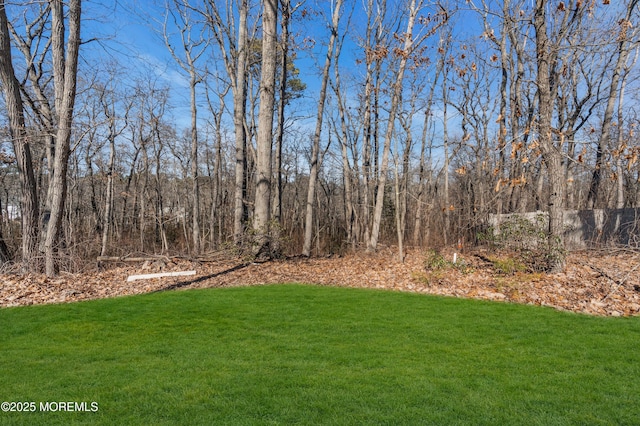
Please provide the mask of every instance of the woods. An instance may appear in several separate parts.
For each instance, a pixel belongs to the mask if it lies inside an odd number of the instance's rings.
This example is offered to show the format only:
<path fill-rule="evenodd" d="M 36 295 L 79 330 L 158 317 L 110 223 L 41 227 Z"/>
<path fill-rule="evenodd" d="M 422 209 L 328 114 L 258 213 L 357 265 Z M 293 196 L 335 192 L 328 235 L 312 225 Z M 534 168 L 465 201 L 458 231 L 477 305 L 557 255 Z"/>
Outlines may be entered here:
<path fill-rule="evenodd" d="M 407 245 L 423 248 L 475 244 L 487 227 L 488 214 L 548 211 L 548 271 L 564 269 L 563 210 L 569 209 L 640 207 L 640 141 L 636 133 L 640 91 L 637 62 L 639 43 L 637 0 L 614 2 L 598 0 L 475 1 L 367 0 L 362 2 L 265 0 L 178 0 L 150 2 L 146 31 L 158 38 L 158 48 L 138 55 L 125 53 L 124 40 L 97 37 L 92 21 L 101 13 L 126 13 L 118 9 L 106 11 L 77 0 L 10 4 L 0 0 L 0 82 L 2 86 L 0 146 L 0 263 L 53 276 L 61 270 L 77 271 L 100 256 L 123 256 L 133 253 L 196 256 L 227 248 L 246 256 L 322 255 L 395 246 L 400 260 Z"/>

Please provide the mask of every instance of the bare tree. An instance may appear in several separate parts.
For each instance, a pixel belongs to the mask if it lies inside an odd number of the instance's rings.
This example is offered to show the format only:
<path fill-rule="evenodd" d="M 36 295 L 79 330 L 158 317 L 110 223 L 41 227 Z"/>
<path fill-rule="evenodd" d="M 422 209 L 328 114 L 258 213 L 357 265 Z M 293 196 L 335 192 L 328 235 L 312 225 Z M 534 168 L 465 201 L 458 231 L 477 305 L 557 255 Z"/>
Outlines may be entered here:
<path fill-rule="evenodd" d="M 313 107 L 314 128 L 308 133 L 291 101 L 296 94 L 296 53 L 318 40 L 296 37 L 307 27 L 296 19 L 317 14 L 310 4 L 285 0 L 164 0 L 168 11 L 157 21 L 161 32 L 164 18 L 165 41 L 189 83 L 191 122 L 177 131 L 166 116 L 170 89 L 156 85 L 167 76 L 151 73 L 149 81 L 135 88 L 136 101 L 127 115 L 125 98 L 103 78 L 104 66 L 78 71 L 78 100 L 68 94 L 73 91 L 75 19 L 81 0 L 36 1 L 18 5 L 0 0 L 0 77 L 8 126 L 2 135 L 13 143 L 18 173 L 11 162 L 1 190 L 3 215 L 21 199 L 22 235 L 12 226 L 2 226 L 7 248 L 0 243 L 0 264 L 21 243 L 25 269 L 42 267 L 38 247 L 47 254 L 47 273 L 65 265 L 62 253 L 92 255 L 110 250 L 185 251 L 194 254 L 232 239 L 242 248 L 269 256 L 278 251 L 279 233 L 304 255 L 364 246 L 372 251 L 382 244 L 397 244 L 401 259 L 408 241 L 418 245 L 455 242 L 454 237 L 474 237 L 489 213 L 549 209 L 549 270 L 560 270 L 563 262 L 562 208 L 631 206 L 640 200 L 636 116 L 639 84 L 636 61 L 639 31 L 632 25 L 638 15 L 638 0 L 620 2 L 525 0 L 476 0 L 447 2 L 448 13 L 426 0 L 328 2 L 332 14 L 322 49 L 318 75 L 319 96 L 305 105 Z M 209 117 L 205 128 L 195 97 L 211 94 Z M 424 42 L 447 19 L 441 41 Z M 362 53 L 353 60 L 346 53 L 355 40 Z M 348 6 L 360 20 L 344 24 Z M 459 26 L 476 17 L 480 25 Z M 447 18 L 453 13 L 462 18 L 458 24 Z"/>
<path fill-rule="evenodd" d="M 2 223 L 4 222 L 3 218 L 2 207 L 2 203 L 0 198 L 0 267 L 11 261 L 11 255 L 5 241 L 2 231 Z"/>
<path fill-rule="evenodd" d="M 235 139 L 235 180 L 234 203 L 234 226 L 233 235 L 235 244 L 239 245 L 243 237 L 247 215 L 247 208 L 245 203 L 246 189 L 246 178 L 247 162 L 246 158 L 247 148 L 246 113 L 247 91 L 247 84 L 248 26 L 247 22 L 248 16 L 248 0 L 242 0 L 239 12 L 240 17 L 238 26 L 237 55 L 235 67 L 235 74 L 232 80 Z"/>
<path fill-rule="evenodd" d="M 350 139 L 357 139 L 357 134 L 350 138 L 348 127 L 349 115 L 342 87 L 339 60 L 343 45 L 345 34 L 341 37 L 336 39 L 336 47 L 334 50 L 334 80 L 331 84 L 336 97 L 340 127 L 336 131 L 339 135 L 341 150 L 343 180 L 345 203 L 345 225 L 347 232 L 347 241 L 355 250 L 359 233 L 357 216 L 357 212 L 355 207 L 356 199 L 354 188 L 358 190 L 353 178 L 358 176 L 354 171 L 354 167 L 357 166 L 357 150 L 353 149 L 355 145 L 350 143 Z M 351 146 L 351 150 L 353 159 L 350 160 L 349 150 Z"/>
<path fill-rule="evenodd" d="M 287 120 L 285 109 L 291 100 L 292 90 L 297 91 L 304 89 L 304 85 L 297 79 L 297 86 L 290 83 L 290 71 L 294 66 L 290 58 L 291 52 L 291 34 L 290 30 L 292 14 L 304 3 L 299 3 L 293 7 L 290 0 L 280 0 L 282 12 L 281 20 L 280 53 L 278 66 L 280 71 L 278 93 L 277 118 L 277 125 L 275 138 L 274 163 L 276 183 L 273 187 L 274 191 L 272 208 L 273 220 L 276 225 L 272 231 L 273 239 L 273 252 L 281 252 L 281 236 L 283 221 L 282 214 L 283 192 L 283 149 L 285 133 L 285 125 Z"/>
<path fill-rule="evenodd" d="M 275 81 L 277 57 L 277 26 L 278 4 L 277 0 L 264 0 L 263 4 L 262 27 L 262 61 L 260 83 L 260 100 L 257 137 L 255 198 L 254 219 L 253 227 L 256 234 L 254 254 L 259 255 L 264 254 L 270 249 L 269 233 L 272 169 L 272 140 L 275 94 Z"/>
<path fill-rule="evenodd" d="M 36 181 L 33 168 L 30 139 L 25 126 L 24 112 L 19 83 L 15 75 L 12 60 L 10 37 L 4 0 L 0 0 L 0 79 L 4 91 L 5 105 L 8 114 L 10 134 L 20 174 L 21 181 L 22 253 L 23 270 L 34 270 L 37 246 L 37 238 L 39 210 Z"/>
<path fill-rule="evenodd" d="M 56 255 L 59 246 L 59 238 L 67 189 L 67 172 L 70 149 L 71 128 L 76 94 L 77 67 L 80 43 L 81 0 L 69 0 L 69 28 L 65 32 L 65 19 L 62 0 L 51 0 L 52 20 L 52 50 L 55 93 L 55 105 L 58 118 L 55 150 L 51 215 L 45 238 L 45 272 L 49 277 L 57 274 Z M 65 33 L 69 35 L 65 46 Z"/>
<path fill-rule="evenodd" d="M 163 32 L 165 43 L 175 61 L 189 76 L 190 103 L 191 117 L 191 148 L 192 206 L 192 240 L 193 244 L 192 253 L 197 256 L 201 251 L 200 208 L 198 145 L 197 106 L 196 87 L 202 80 L 196 67 L 196 61 L 208 50 L 209 40 L 203 32 L 206 27 L 201 28 L 199 35 L 195 34 L 197 30 L 190 13 L 190 7 L 182 0 L 172 0 L 172 6 L 166 5 L 167 12 L 164 23 Z M 179 29 L 182 52 L 179 54 L 173 46 L 170 37 L 168 26 L 169 15 L 171 16 L 173 26 Z"/>
<path fill-rule="evenodd" d="M 626 202 L 625 197 L 623 157 L 624 159 L 627 146 L 623 129 L 623 124 L 625 120 L 624 105 L 624 100 L 627 81 L 631 69 L 637 61 L 640 51 L 636 45 L 636 52 L 630 64 L 626 64 L 623 70 L 623 74 L 621 78 L 620 85 L 617 116 L 618 132 L 616 155 L 616 167 L 617 171 L 616 182 L 616 208 L 621 209 L 625 207 Z M 627 156 L 630 160 L 634 155 Z"/>
<path fill-rule="evenodd" d="M 43 2 L 37 5 L 30 6 L 36 15 L 32 16 L 27 12 L 23 14 L 24 26 L 24 31 L 20 32 L 10 21 L 9 26 L 15 46 L 22 55 L 25 62 L 25 75 L 20 84 L 23 101 L 30 110 L 34 118 L 32 126 L 38 129 L 38 133 L 34 140 L 37 146 L 35 151 L 36 161 L 39 162 L 46 158 L 46 165 L 49 170 L 49 176 L 53 175 L 55 151 L 56 118 L 55 113 L 54 100 L 50 99 L 51 93 L 51 71 L 47 64 L 50 60 L 51 38 L 47 36 L 47 28 L 49 23 L 50 9 L 48 2 Z M 49 178 L 44 203 L 44 214 L 47 221 L 51 210 L 53 187 L 53 180 Z M 40 240 L 40 250 L 44 252 L 44 241 Z M 42 235 L 46 232 L 46 222 L 43 221 Z"/>
<path fill-rule="evenodd" d="M 109 159 L 107 169 L 107 184 L 104 203 L 104 207 L 102 235 L 100 255 L 105 257 L 107 250 L 107 245 L 112 226 L 112 222 L 114 199 L 114 184 L 116 160 L 116 140 L 125 130 L 129 124 L 128 115 L 132 106 L 132 101 L 123 96 L 125 103 L 120 103 L 116 100 L 122 95 L 116 91 L 103 87 L 99 94 L 100 101 L 107 124 L 107 140 L 109 144 Z M 112 78 L 116 78 L 115 74 Z"/>
<path fill-rule="evenodd" d="M 451 226 L 450 197 L 450 165 L 449 122 L 448 105 L 449 107 L 449 88 L 448 83 L 450 67 L 448 58 L 444 57 L 449 51 L 449 47 L 451 43 L 450 34 L 447 34 L 443 37 L 441 37 L 440 44 L 442 51 L 444 66 L 442 84 L 442 124 L 443 152 L 444 162 L 442 172 L 444 176 L 443 189 L 443 201 L 444 223 L 442 236 L 444 244 L 447 245 L 449 241 L 449 234 Z"/>
<path fill-rule="evenodd" d="M 392 95 L 386 132 L 384 142 L 382 158 L 378 180 L 373 221 L 370 239 L 367 244 L 368 251 L 375 251 L 377 247 L 379 237 L 388 167 L 389 158 L 391 143 L 394 133 L 394 127 L 402 93 L 404 75 L 407 63 L 415 48 L 428 36 L 430 32 L 419 35 L 417 39 L 414 39 L 414 28 L 418 14 L 423 7 L 424 3 L 422 0 L 411 0 L 409 5 L 407 26 L 404 35 L 399 39 L 404 39 L 402 47 L 399 47 L 394 50 L 394 54 L 400 58 L 395 76 L 395 80 L 392 85 Z M 441 15 L 444 18 L 446 14 Z"/>
<path fill-rule="evenodd" d="M 536 80 L 538 92 L 538 132 L 542 157 L 548 172 L 549 199 L 548 203 L 549 221 L 549 247 L 548 257 L 550 270 L 555 272 L 562 271 L 565 266 L 564 244 L 563 237 L 563 217 L 565 184 L 563 168 L 564 154 L 562 148 L 562 140 L 556 140 L 553 130 L 552 121 L 554 110 L 554 102 L 557 94 L 559 77 L 563 70 L 558 68 L 558 56 L 567 37 L 580 21 L 587 6 L 580 2 L 570 1 L 566 6 L 566 11 L 555 11 L 553 31 L 549 34 L 548 14 L 549 4 L 548 0 L 536 0 L 533 22 L 535 32 L 536 52 Z"/>
<path fill-rule="evenodd" d="M 377 99 L 379 91 L 377 86 L 376 79 L 379 75 L 383 60 L 388 56 L 389 50 L 386 45 L 384 27 L 384 22 L 387 9 L 385 0 L 378 1 L 374 0 L 368 0 L 364 6 L 367 19 L 364 41 L 364 48 L 366 68 L 362 108 L 363 131 L 362 156 L 363 197 L 362 206 L 363 210 L 362 215 L 364 226 L 364 239 L 368 250 L 371 239 L 371 213 L 370 209 L 371 199 L 371 194 L 373 190 L 372 161 L 377 162 L 377 133 L 378 123 L 374 118 L 377 114 Z"/>
<path fill-rule="evenodd" d="M 247 83 L 249 44 L 249 30 L 248 25 L 250 0 L 238 0 L 235 9 L 233 0 L 228 0 L 225 8 L 226 14 L 221 13 L 222 5 L 215 1 L 208 0 L 205 7 L 202 11 L 215 39 L 221 54 L 222 60 L 230 80 L 233 97 L 233 117 L 235 137 L 235 170 L 233 239 L 236 245 L 240 245 L 243 239 L 247 214 L 246 196 L 247 190 L 246 180 L 247 176 Z M 234 12 L 234 8 L 237 12 L 237 26 Z"/>
<path fill-rule="evenodd" d="M 604 166 L 604 154 L 612 132 L 615 104 L 621 92 L 619 88 L 620 83 L 629 54 L 631 45 L 630 40 L 632 25 L 631 20 L 631 16 L 638 3 L 638 0 L 629 0 L 626 9 L 625 17 L 619 21 L 620 31 L 616 52 L 617 58 L 616 63 L 613 69 L 607 102 L 602 123 L 601 135 L 598 141 L 596 160 L 595 166 L 593 170 L 587 201 L 588 207 L 593 208 L 597 205 Z"/>
<path fill-rule="evenodd" d="M 332 60 L 334 53 L 334 47 L 338 33 L 338 27 L 341 14 L 342 0 L 336 0 L 336 3 L 331 5 L 333 11 L 332 16 L 332 20 L 330 28 L 331 32 L 323 69 L 318 105 L 318 110 L 316 118 L 316 125 L 313 137 L 309 181 L 307 196 L 305 222 L 305 228 L 303 248 L 302 252 L 303 256 L 310 256 L 312 243 L 313 229 L 314 204 L 320 157 L 320 141 L 324 111 L 329 74 Z"/>
<path fill-rule="evenodd" d="M 212 193 L 211 197 L 212 201 L 210 212 L 211 240 L 212 247 L 217 247 L 224 241 L 224 218 L 225 216 L 223 198 L 223 171 L 225 159 L 223 155 L 222 143 L 223 139 L 223 126 L 222 122 L 225 109 L 225 99 L 231 88 L 231 84 L 227 82 L 218 81 L 220 87 L 217 88 L 218 104 L 216 107 L 210 97 L 210 89 L 207 85 L 206 95 L 210 112 L 213 120 L 214 146 L 214 153 L 215 157 L 212 170 L 210 168 L 211 161 L 207 159 L 207 165 L 209 172 L 209 176 L 213 178 Z M 215 231 L 217 227 L 217 234 Z"/>

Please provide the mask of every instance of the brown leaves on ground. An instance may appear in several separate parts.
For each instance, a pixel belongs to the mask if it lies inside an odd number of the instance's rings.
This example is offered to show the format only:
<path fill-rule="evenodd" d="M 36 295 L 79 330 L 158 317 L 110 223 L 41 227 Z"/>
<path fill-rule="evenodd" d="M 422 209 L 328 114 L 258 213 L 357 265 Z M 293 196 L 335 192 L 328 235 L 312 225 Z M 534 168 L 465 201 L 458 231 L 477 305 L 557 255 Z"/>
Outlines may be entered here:
<path fill-rule="evenodd" d="M 262 263 L 244 263 L 237 258 L 220 257 L 216 260 L 196 262 L 176 259 L 157 265 L 152 272 L 142 264 L 112 265 L 101 271 L 79 274 L 64 274 L 52 279 L 39 275 L 0 274 L 0 307 L 68 302 L 170 290 L 198 288 L 241 286 L 275 283 L 300 282 L 349 287 L 384 289 L 547 306 L 562 310 L 607 316 L 627 316 L 640 314 L 640 253 L 629 251 L 607 252 L 577 252 L 569 255 L 566 271 L 561 274 L 535 274 L 519 271 L 508 273 L 496 269 L 490 261 L 492 255 L 479 251 L 458 255 L 458 263 L 434 270 L 425 267 L 426 253 L 417 250 L 408 252 L 404 263 L 398 262 L 396 253 L 390 248 L 375 254 L 358 253 L 327 258 L 293 258 Z M 193 269 L 197 271 L 196 277 L 168 277 L 126 282 L 129 275 L 153 272 L 185 271 Z M 450 262 L 454 252 L 444 252 L 442 256 Z"/>

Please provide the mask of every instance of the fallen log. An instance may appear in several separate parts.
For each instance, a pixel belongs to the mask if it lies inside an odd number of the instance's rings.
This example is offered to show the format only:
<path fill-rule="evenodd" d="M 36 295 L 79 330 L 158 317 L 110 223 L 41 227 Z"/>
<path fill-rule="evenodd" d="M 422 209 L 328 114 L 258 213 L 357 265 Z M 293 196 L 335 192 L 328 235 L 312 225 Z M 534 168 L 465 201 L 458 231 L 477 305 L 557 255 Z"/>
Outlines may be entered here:
<path fill-rule="evenodd" d="M 165 261 L 171 261 L 167 257 L 163 256 L 155 257 L 128 257 L 106 256 L 98 256 L 97 259 L 98 262 L 135 262 L 156 261 L 160 260 Z"/>
<path fill-rule="evenodd" d="M 186 276 L 195 275 L 197 271 L 194 270 L 190 271 L 168 272 L 137 275 L 132 275 L 127 278 L 127 282 L 144 279 L 159 278 L 165 277 Z"/>

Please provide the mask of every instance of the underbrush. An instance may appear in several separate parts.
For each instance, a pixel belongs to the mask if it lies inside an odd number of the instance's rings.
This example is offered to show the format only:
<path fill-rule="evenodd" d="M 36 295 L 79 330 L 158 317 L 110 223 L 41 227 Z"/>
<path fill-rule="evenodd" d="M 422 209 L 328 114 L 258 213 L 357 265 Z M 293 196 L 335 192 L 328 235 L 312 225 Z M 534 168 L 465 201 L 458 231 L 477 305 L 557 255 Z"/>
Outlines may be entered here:
<path fill-rule="evenodd" d="M 550 266 L 555 264 L 558 259 L 564 259 L 567 253 L 558 239 L 549 235 L 547 231 L 547 219 L 544 215 L 540 214 L 531 219 L 515 215 L 505 219 L 496 227 L 491 227 L 478 235 L 478 241 L 493 250 L 508 251 L 513 257 L 513 265 L 497 265 L 498 270 L 503 267 L 509 269 L 517 265 L 522 265 L 530 272 L 543 272 L 549 270 Z"/>

